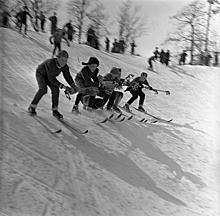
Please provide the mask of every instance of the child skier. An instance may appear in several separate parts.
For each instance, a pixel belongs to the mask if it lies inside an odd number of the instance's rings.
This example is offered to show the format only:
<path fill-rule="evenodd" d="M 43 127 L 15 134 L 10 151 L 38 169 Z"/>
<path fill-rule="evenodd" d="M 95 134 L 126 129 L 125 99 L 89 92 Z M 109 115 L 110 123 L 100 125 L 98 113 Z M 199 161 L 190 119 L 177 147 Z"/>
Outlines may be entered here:
<path fill-rule="evenodd" d="M 99 64 L 99 60 L 95 57 L 90 57 L 88 62 L 87 63 L 83 62 L 82 65 L 86 65 L 80 70 L 82 71 L 78 72 L 75 78 L 75 80 L 76 84 L 79 89 L 79 90 L 88 87 L 94 87 L 98 88 L 99 84 L 98 75 L 99 70 L 98 68 Z M 76 97 L 75 103 L 72 109 L 72 112 L 76 112 L 77 113 L 79 112 L 78 107 L 79 103 L 82 99 L 83 93 L 80 93 L 80 91 Z M 95 99 L 95 95 L 92 95 L 90 98 L 88 108 L 86 109 L 91 110 L 92 110 L 93 104 Z"/>
<path fill-rule="evenodd" d="M 43 95 L 47 93 L 47 86 L 49 86 L 51 90 L 52 94 L 52 108 L 53 116 L 57 117 L 58 118 L 63 118 L 62 113 L 61 115 L 58 111 L 59 95 L 59 88 L 64 89 L 69 92 L 73 94 L 77 91 L 77 88 L 70 74 L 68 65 L 66 64 L 68 59 L 68 53 L 64 50 L 63 50 L 58 53 L 57 58 L 48 59 L 46 60 L 37 67 L 36 74 L 37 84 L 38 82 L 39 89 L 36 94 L 29 107 L 28 110 L 31 115 L 35 115 L 37 114 L 35 108 L 36 110 L 37 105 L 43 96 Z M 66 86 L 57 80 L 56 77 L 62 72 L 64 77 L 67 82 L 71 87 Z"/>
<path fill-rule="evenodd" d="M 101 87 L 98 89 L 100 90 L 98 94 L 98 96 L 99 96 L 103 97 L 103 101 L 102 108 L 106 103 L 108 100 L 107 106 L 107 110 L 111 110 L 112 109 L 118 112 L 120 112 L 119 107 L 118 109 L 118 104 L 122 98 L 123 97 L 123 93 L 119 91 L 115 91 L 115 88 L 120 88 L 120 84 L 121 70 L 120 68 L 113 67 L 110 72 L 111 73 L 107 73 L 103 78 L 103 80 L 101 83 Z"/>
<path fill-rule="evenodd" d="M 67 43 L 68 46 L 70 46 L 69 42 L 68 41 L 65 37 L 63 33 L 63 30 L 62 29 L 58 29 L 57 32 L 52 35 L 49 39 L 50 43 L 53 44 L 54 44 L 54 49 L 52 53 L 52 59 L 55 54 L 57 47 L 59 52 L 61 49 L 61 40 L 64 39 Z M 52 39 L 52 38 L 54 38 L 53 42 Z"/>
<path fill-rule="evenodd" d="M 143 112 L 146 110 L 143 107 L 144 102 L 145 98 L 145 95 L 143 91 L 142 92 L 142 87 L 143 89 L 145 84 L 147 86 L 149 90 L 152 90 L 158 93 L 157 90 L 153 89 L 149 84 L 147 80 L 147 78 L 148 74 L 146 72 L 142 72 L 141 75 L 141 76 L 134 78 L 130 85 L 125 91 L 129 91 L 132 95 L 132 96 L 126 103 L 123 107 L 123 108 L 129 112 L 131 112 L 129 108 L 129 107 L 138 97 L 138 96 L 140 97 L 138 109 L 139 110 Z"/>

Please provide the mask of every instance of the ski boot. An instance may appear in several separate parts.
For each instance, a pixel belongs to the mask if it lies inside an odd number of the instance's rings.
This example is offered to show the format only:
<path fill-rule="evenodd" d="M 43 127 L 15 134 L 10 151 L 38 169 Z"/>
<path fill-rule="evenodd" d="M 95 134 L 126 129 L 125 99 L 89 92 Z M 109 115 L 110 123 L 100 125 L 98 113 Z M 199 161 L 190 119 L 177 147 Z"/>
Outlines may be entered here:
<path fill-rule="evenodd" d="M 78 105 L 74 105 L 72 109 L 72 113 L 80 114 L 78 113 L 80 113 L 78 107 Z"/>
<path fill-rule="evenodd" d="M 126 103 L 123 107 L 126 111 L 131 113 L 131 111 L 128 104 Z"/>
<path fill-rule="evenodd" d="M 28 111 L 30 115 L 35 116 L 37 115 L 36 111 L 34 107 L 29 106 Z"/>
<path fill-rule="evenodd" d="M 121 114 L 122 112 L 117 106 L 113 106 L 113 111 L 117 112 L 117 113 Z"/>
<path fill-rule="evenodd" d="M 141 106 L 140 107 L 139 105 L 138 110 L 142 112 L 146 112 L 144 108 Z"/>
<path fill-rule="evenodd" d="M 60 114 L 58 110 L 53 110 L 53 116 L 59 119 L 63 119 L 63 115 L 61 113 Z"/>

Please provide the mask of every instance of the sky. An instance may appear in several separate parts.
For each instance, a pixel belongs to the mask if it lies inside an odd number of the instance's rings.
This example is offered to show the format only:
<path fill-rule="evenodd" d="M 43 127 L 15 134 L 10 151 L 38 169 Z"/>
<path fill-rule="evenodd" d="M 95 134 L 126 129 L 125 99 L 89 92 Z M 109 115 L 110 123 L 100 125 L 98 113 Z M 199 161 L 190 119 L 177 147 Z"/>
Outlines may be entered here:
<path fill-rule="evenodd" d="M 162 92 L 156 94 L 151 91 L 143 90 L 146 96 L 144 106 L 148 113 L 166 119 L 173 119 L 171 123 L 162 122 L 150 123 L 156 119 L 137 111 L 133 107 L 138 107 L 138 100 L 134 101 L 131 108 L 135 114 L 132 119 L 121 122 L 115 122 L 109 121 L 104 124 L 97 124 L 92 121 L 102 119 L 109 115 L 108 111 L 102 110 L 91 112 L 84 110 L 80 102 L 79 107 L 82 115 L 76 115 L 70 112 L 76 98 L 76 94 L 72 95 L 70 101 L 65 96 L 64 91 L 60 89 L 59 104 L 59 110 L 64 116 L 64 120 L 73 126 L 81 130 L 89 129 L 89 133 L 82 135 L 63 124 L 52 116 L 51 107 L 51 93 L 49 88 L 37 107 L 38 121 L 28 115 L 26 111 L 38 88 L 35 75 L 36 69 L 39 64 L 51 57 L 53 46 L 49 43 L 47 34 L 28 31 L 28 37 L 21 36 L 16 29 L 0 28 L 0 35 L 1 41 L 0 52 L 2 73 L 0 73 L 1 86 L 0 90 L 1 132 L 1 171 L 1 192 L 0 215 L 5 216 L 13 215 L 20 216 L 40 215 L 49 216 L 70 216 L 74 215 L 83 216 L 177 216 L 219 216 L 219 186 L 220 120 L 219 111 L 220 103 L 219 68 L 215 67 L 185 65 L 181 66 L 171 64 L 170 68 L 157 62 L 153 63 L 154 72 L 147 70 L 147 64 L 143 57 L 103 52 L 82 44 L 72 43 L 69 48 L 64 42 L 61 47 L 69 52 L 68 64 L 73 78 L 82 67 L 78 59 L 85 61 L 91 56 L 95 56 L 100 60 L 99 73 L 103 75 L 109 72 L 111 68 L 121 66 L 123 78 L 130 73 L 139 76 L 142 71 L 147 71 L 149 84 L 156 89 L 171 91 L 169 96 Z M 131 93 L 123 91 L 122 106 L 131 97 Z M 61 134 L 51 134 L 45 127 L 53 132 L 62 128 Z M 66 85 L 61 73 L 57 78 Z M 144 117 L 148 122 L 139 122 Z"/>
<path fill-rule="evenodd" d="M 140 38 L 136 40 L 137 47 L 136 49 L 136 53 L 149 58 L 156 46 L 160 49 L 172 49 L 172 47 L 165 45 L 163 46 L 161 45 L 166 37 L 167 34 L 171 29 L 173 27 L 170 21 L 169 17 L 175 15 L 179 11 L 185 6 L 192 2 L 192 0 L 133 0 L 134 3 L 141 6 L 140 16 L 146 17 L 148 23 L 147 28 L 148 26 L 148 32 Z M 119 10 L 120 5 L 123 0 L 101 0 L 105 8 L 106 13 L 111 17 L 114 21 L 116 17 Z M 212 21 L 212 24 L 214 24 L 220 35 L 220 14 L 215 16 L 215 20 Z M 112 40 L 119 35 L 110 35 L 109 38 Z M 60 13 L 57 14 L 63 17 L 63 12 L 62 14 L 63 9 L 60 9 Z M 117 27 L 115 27 L 115 32 L 117 32 Z M 180 52 L 183 50 L 179 49 L 178 51 Z M 103 44 L 104 44 L 104 39 L 102 40 Z M 66 1 L 68 0 L 63 0 Z M 219 31 L 218 29 L 219 26 Z"/>

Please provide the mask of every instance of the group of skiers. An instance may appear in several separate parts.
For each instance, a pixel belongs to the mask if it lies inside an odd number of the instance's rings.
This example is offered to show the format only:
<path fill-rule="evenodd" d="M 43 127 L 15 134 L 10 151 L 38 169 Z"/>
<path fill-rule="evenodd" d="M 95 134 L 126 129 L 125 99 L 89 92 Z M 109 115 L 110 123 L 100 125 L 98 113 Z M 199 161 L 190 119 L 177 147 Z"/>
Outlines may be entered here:
<path fill-rule="evenodd" d="M 114 53 L 122 53 L 122 55 L 125 51 L 126 47 L 126 43 L 124 39 L 122 37 L 119 41 L 115 38 L 114 37 L 114 42 L 112 43 L 112 47 L 111 52 Z M 135 47 L 138 45 L 136 45 L 134 40 L 133 39 L 130 45 L 131 47 L 131 55 L 134 55 L 135 53 Z M 105 43 L 106 44 L 105 48 L 106 46 L 105 50 L 108 52 L 109 52 L 110 42 L 109 38 L 107 37 L 106 36 Z"/>
<path fill-rule="evenodd" d="M 123 97 L 123 91 L 122 93 L 123 86 L 127 86 L 126 91 L 130 92 L 131 97 L 125 104 L 123 108 L 129 112 L 130 111 L 129 107 L 139 96 L 139 104 L 138 109 L 141 111 L 145 111 L 143 107 L 145 96 L 144 92 L 141 90 L 144 88 L 155 91 L 157 94 L 157 91 L 150 86 L 147 80 L 147 73 L 143 72 L 137 77 L 130 81 L 130 75 L 125 78 L 121 78 L 122 71 L 120 68 L 114 67 L 107 73 L 103 76 L 99 74 L 99 60 L 95 57 L 90 57 L 88 62 L 82 62 L 83 68 L 76 74 L 75 79 L 71 76 L 67 62 L 69 55 L 66 50 L 61 50 L 55 58 L 47 59 L 36 68 L 36 78 L 39 88 L 32 101 L 28 109 L 29 113 L 32 115 L 36 115 L 36 109 L 38 104 L 41 99 L 47 92 L 47 85 L 51 89 L 52 95 L 52 112 L 55 117 L 59 118 L 63 118 L 63 116 L 58 110 L 59 96 L 60 89 L 64 89 L 67 96 L 68 95 L 78 93 L 75 100 L 72 110 L 72 112 L 77 113 L 79 112 L 79 107 L 80 101 L 83 105 L 83 108 L 91 111 L 98 108 L 103 109 L 106 104 L 106 110 L 113 110 L 117 112 L 121 112 L 118 106 L 119 103 Z M 68 87 L 62 83 L 56 78 L 62 71 L 63 77 L 69 85 Z"/>

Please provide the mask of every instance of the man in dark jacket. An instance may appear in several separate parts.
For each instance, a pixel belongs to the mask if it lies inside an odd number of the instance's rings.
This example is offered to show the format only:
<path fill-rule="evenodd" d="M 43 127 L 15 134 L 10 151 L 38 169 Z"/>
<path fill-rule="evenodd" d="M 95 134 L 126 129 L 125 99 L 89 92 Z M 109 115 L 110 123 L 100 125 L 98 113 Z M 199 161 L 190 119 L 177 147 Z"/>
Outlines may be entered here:
<path fill-rule="evenodd" d="M 20 18 L 19 18 L 21 23 L 20 24 L 20 28 L 19 32 L 22 33 L 22 28 L 23 24 L 25 26 L 24 31 L 25 36 L 27 33 L 27 16 L 31 17 L 32 18 L 33 18 L 28 11 L 28 8 L 25 6 L 24 5 L 23 12 L 22 10 L 19 14 Z"/>
<path fill-rule="evenodd" d="M 53 15 L 53 17 L 52 15 L 49 19 L 51 22 L 51 35 L 52 35 L 56 32 L 57 28 L 57 20 L 58 22 L 57 18 L 56 14 L 57 15 L 55 11 Z"/>
<path fill-rule="evenodd" d="M 38 83 L 39 89 L 35 95 L 28 109 L 28 110 L 31 115 L 35 115 L 37 114 L 35 108 L 36 110 L 37 105 L 41 99 L 47 92 L 47 86 L 49 86 L 51 90 L 52 94 L 52 111 L 54 116 L 58 118 L 63 118 L 62 113 L 61 115 L 58 111 L 59 97 L 59 89 L 64 89 L 68 92 L 72 94 L 76 92 L 77 91 L 77 87 L 76 87 L 72 77 L 70 74 L 68 65 L 66 64 L 68 59 L 68 53 L 64 50 L 63 50 L 58 53 L 57 58 L 48 59 L 43 62 L 43 63 L 39 65 L 36 71 L 36 78 Z M 56 77 L 62 72 L 64 77 L 67 82 L 71 87 L 66 86 L 59 81 L 58 81 Z"/>

